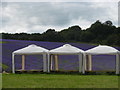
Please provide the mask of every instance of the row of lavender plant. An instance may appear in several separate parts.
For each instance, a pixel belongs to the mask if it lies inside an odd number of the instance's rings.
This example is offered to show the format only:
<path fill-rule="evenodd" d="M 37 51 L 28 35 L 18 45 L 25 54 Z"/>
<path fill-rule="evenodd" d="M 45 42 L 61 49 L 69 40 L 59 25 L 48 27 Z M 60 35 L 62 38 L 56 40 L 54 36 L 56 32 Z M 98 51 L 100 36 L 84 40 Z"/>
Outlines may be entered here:
<path fill-rule="evenodd" d="M 0 39 L 0 41 L 1 41 L 5 42 L 1 44 L 0 45 L 2 45 L 2 60 L 3 64 L 5 64 L 9 66 L 9 69 L 8 67 L 7 71 L 11 71 L 12 64 L 11 60 L 12 62 L 12 56 L 11 56 L 13 51 L 23 48 L 31 44 L 35 44 L 39 46 L 43 47 L 50 50 L 51 49 L 57 48 L 58 47 L 66 43 L 54 42 L 50 42 L 34 41 L 17 40 Z M 92 69 L 95 70 L 114 70 L 115 68 L 115 57 L 114 55 L 110 56 L 106 55 L 95 55 L 91 58 L 93 58 L 93 65 Z M 72 55 L 60 55 L 59 58 L 59 69 L 62 70 L 78 70 L 78 56 Z M 43 65 L 42 56 L 40 55 L 27 55 L 26 58 L 26 64 L 25 69 L 41 69 L 42 71 Z M 68 43 L 70 44 L 84 50 L 87 50 L 91 48 L 95 47 L 95 45 L 86 44 L 78 43 Z M 21 69 L 21 56 L 19 55 L 18 54 L 15 58 L 15 65 L 16 69 Z M 119 47 L 114 47 L 117 48 L 119 51 L 120 49 Z"/>

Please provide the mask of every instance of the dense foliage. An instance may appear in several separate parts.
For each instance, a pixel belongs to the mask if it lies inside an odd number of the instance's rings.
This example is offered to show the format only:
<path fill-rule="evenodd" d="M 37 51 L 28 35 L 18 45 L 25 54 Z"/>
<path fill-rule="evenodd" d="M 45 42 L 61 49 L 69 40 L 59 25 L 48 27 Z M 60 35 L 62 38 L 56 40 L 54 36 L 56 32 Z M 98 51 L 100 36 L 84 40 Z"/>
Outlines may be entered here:
<path fill-rule="evenodd" d="M 30 34 L 24 33 L 17 33 L 13 34 L 7 33 L 2 33 L 2 38 L 5 39 L 9 39 L 26 40 L 43 41 L 64 42 L 80 42 L 95 43 L 100 44 L 113 45 L 120 46 L 120 27 L 115 27 L 112 23 L 111 21 L 107 21 L 103 23 L 101 23 L 98 19 L 97 21 L 90 26 L 90 27 L 85 30 L 82 30 L 79 26 L 75 25 L 77 26 L 72 26 L 67 29 L 62 30 L 58 32 L 53 29 L 49 29 L 45 32 L 41 34 L 39 33 L 34 33 Z"/>

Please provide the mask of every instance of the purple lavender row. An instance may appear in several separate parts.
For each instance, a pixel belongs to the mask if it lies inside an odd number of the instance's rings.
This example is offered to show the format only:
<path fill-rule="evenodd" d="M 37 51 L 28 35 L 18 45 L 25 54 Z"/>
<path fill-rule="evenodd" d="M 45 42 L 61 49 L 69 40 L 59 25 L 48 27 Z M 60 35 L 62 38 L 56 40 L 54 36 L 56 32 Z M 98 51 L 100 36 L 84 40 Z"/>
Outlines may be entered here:
<path fill-rule="evenodd" d="M 51 49 L 57 48 L 58 47 L 66 43 L 52 42 L 35 41 L 16 40 L 13 40 L 3 39 L 1 40 L 6 43 L 1 43 L 3 44 L 2 45 L 3 50 L 2 53 L 2 62 L 7 65 L 9 66 L 8 71 L 11 71 L 12 61 L 11 63 L 12 59 L 11 55 L 13 51 L 23 48 L 31 44 L 35 44 L 39 46 L 43 47 L 50 50 Z M 114 70 L 115 68 L 115 56 L 102 55 L 98 56 L 100 55 L 95 55 L 91 58 L 93 58 L 93 70 Z M 59 69 L 62 70 L 78 70 L 78 56 L 72 55 L 60 55 L 59 58 Z M 26 58 L 26 64 L 25 68 L 26 70 L 33 69 L 42 69 L 43 63 L 42 56 L 38 55 L 27 55 Z M 96 46 L 93 45 L 77 43 L 68 43 L 79 48 L 84 49 L 82 50 L 87 50 Z M 21 69 L 21 56 L 19 55 L 18 54 L 15 58 L 15 65 L 16 69 Z M 117 48 L 119 51 L 120 49 L 120 47 L 114 47 Z"/>

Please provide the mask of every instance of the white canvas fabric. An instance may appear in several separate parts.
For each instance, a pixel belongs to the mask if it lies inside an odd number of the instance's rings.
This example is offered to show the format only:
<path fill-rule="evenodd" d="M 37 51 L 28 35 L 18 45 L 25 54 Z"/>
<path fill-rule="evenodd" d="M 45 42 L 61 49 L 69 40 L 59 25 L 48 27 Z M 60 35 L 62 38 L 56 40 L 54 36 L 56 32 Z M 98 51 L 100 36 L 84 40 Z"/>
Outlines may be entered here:
<path fill-rule="evenodd" d="M 47 52 L 50 51 L 46 49 L 36 45 L 32 44 L 33 45 L 30 45 L 24 48 L 17 50 L 12 53 L 12 72 L 15 73 L 15 57 L 14 59 L 15 55 L 29 55 L 38 54 L 42 54 L 43 56 L 43 71 L 46 72 L 47 72 L 47 62 L 46 64 L 47 56 Z M 24 59 L 22 60 L 25 60 L 25 56 Z M 24 66 L 24 65 L 23 64 L 23 66 Z"/>
<path fill-rule="evenodd" d="M 112 47 L 105 45 L 100 45 L 96 47 L 88 50 L 84 52 L 87 54 L 115 54 L 120 52 L 116 49 Z"/>
<path fill-rule="evenodd" d="M 120 57 L 119 56 L 120 52 L 116 49 L 112 47 L 105 45 L 100 45 L 98 46 L 93 48 L 86 51 L 85 52 L 86 54 L 93 55 L 107 54 L 110 55 L 116 55 L 116 74 L 120 74 L 119 73 L 120 64 L 119 66 L 120 61 Z M 84 61 L 85 64 L 86 60 L 86 58 Z M 85 66 L 85 65 L 84 64 L 84 66 Z"/>
<path fill-rule="evenodd" d="M 48 72 L 50 72 L 50 54 L 64 55 L 78 55 L 79 63 L 78 61 L 79 65 L 79 72 L 82 72 L 82 67 L 83 57 L 84 59 L 83 55 L 84 51 L 80 49 L 69 44 L 66 44 L 62 46 L 54 49 L 50 50 L 48 56 Z"/>
<path fill-rule="evenodd" d="M 17 50 L 12 53 L 17 54 L 38 54 L 50 51 L 46 49 L 41 47 L 34 44 L 33 44 L 31 45 L 30 45 L 24 48 Z"/>
<path fill-rule="evenodd" d="M 66 44 L 62 46 L 51 50 L 50 49 L 49 53 L 56 54 L 75 54 L 84 53 L 84 51 L 80 49 L 69 44 Z"/>

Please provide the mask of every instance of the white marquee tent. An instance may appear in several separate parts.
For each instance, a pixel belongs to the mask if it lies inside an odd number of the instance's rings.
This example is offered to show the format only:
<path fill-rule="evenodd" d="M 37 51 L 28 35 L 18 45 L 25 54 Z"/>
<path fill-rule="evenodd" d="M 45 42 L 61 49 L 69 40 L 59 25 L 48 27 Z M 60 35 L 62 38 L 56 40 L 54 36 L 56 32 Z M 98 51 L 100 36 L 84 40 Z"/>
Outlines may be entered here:
<path fill-rule="evenodd" d="M 66 44 L 62 46 L 54 49 L 50 50 L 48 56 L 48 72 L 50 72 L 50 62 L 52 58 L 49 56 L 52 54 L 56 55 L 55 62 L 56 60 L 55 64 L 56 66 L 56 70 L 58 70 L 58 59 L 57 55 L 78 55 L 79 57 L 79 72 L 82 72 L 82 66 L 83 64 L 82 65 L 83 61 L 84 56 L 83 58 L 84 51 L 80 49 L 69 44 Z"/>
<path fill-rule="evenodd" d="M 12 53 L 12 72 L 15 73 L 15 65 L 14 60 L 15 62 L 14 57 L 16 55 L 22 55 L 22 70 L 26 69 L 25 68 L 25 55 L 33 55 L 42 54 L 43 56 L 43 71 L 46 72 L 47 70 L 47 66 L 46 62 L 47 56 L 47 52 L 50 51 L 46 49 L 36 45 L 32 44 L 33 45 L 30 45 L 24 48 L 17 50 Z"/>
<path fill-rule="evenodd" d="M 112 47 L 104 45 L 100 45 L 98 46 L 93 48 L 86 51 L 85 52 L 86 56 L 89 55 L 101 55 L 105 54 L 110 55 L 116 55 L 116 74 L 119 74 L 120 62 L 120 53 L 119 55 L 120 52 L 116 49 Z M 92 59 L 88 59 L 89 64 L 91 64 L 92 63 Z M 85 58 L 84 63 L 85 64 L 86 64 L 86 60 Z M 93 65 L 89 65 L 91 69 L 91 67 Z M 84 67 L 84 71 L 86 68 L 87 67 Z M 87 65 L 85 65 L 83 65 L 85 66 Z"/>

